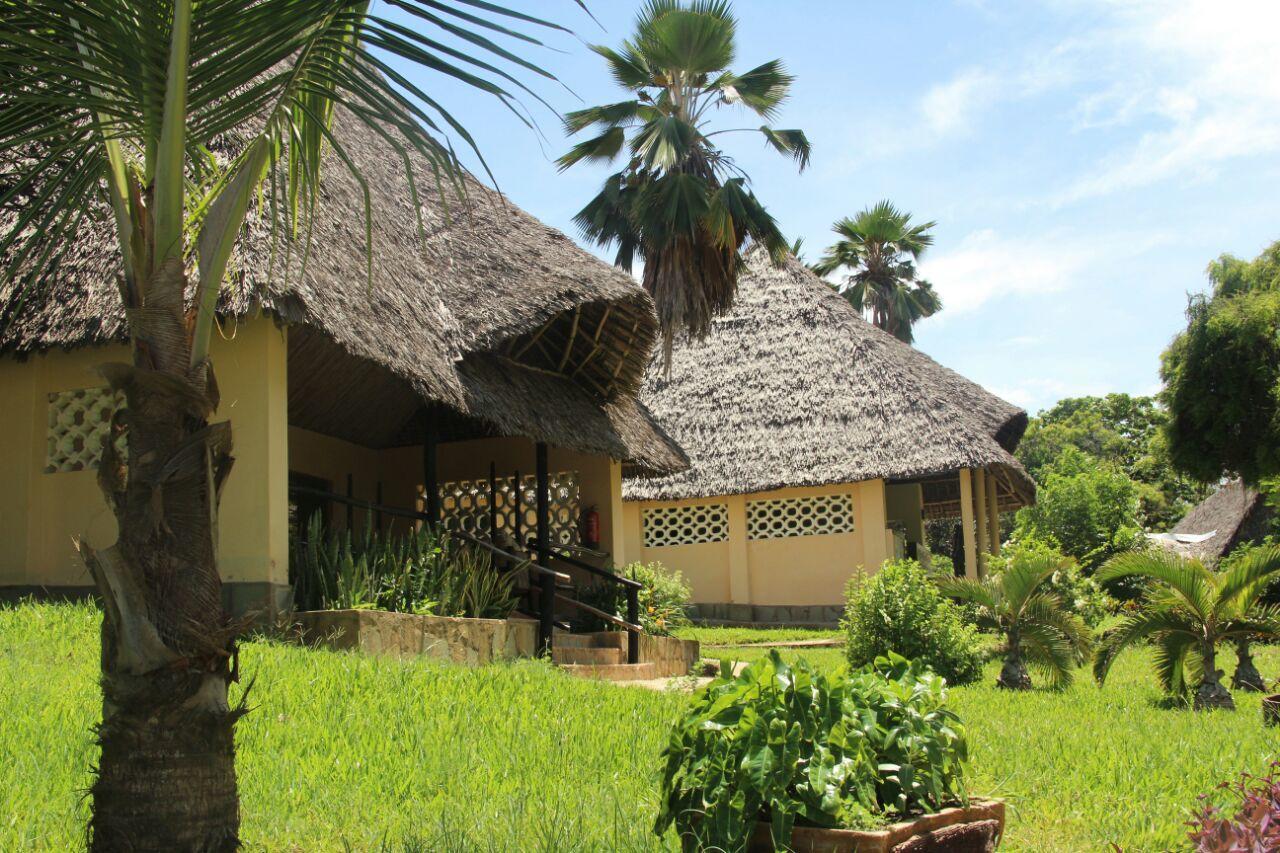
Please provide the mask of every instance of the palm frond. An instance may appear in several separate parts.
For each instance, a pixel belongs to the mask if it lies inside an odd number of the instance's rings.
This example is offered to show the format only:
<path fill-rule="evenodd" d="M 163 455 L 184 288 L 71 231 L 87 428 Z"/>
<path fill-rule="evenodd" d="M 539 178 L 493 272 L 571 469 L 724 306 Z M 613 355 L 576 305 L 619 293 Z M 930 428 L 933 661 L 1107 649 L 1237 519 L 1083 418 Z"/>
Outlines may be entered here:
<path fill-rule="evenodd" d="M 1182 696 L 1186 694 L 1197 664 L 1189 661 L 1198 644 L 1195 637 L 1186 633 L 1168 633 L 1157 636 L 1153 645 L 1153 663 L 1161 689 L 1169 696 Z"/>
<path fill-rule="evenodd" d="M 1216 599 L 1216 585 L 1213 573 L 1198 560 L 1185 558 L 1169 552 L 1153 550 L 1123 552 L 1112 558 L 1097 571 L 1096 578 L 1101 583 L 1127 577 L 1146 577 L 1163 584 L 1202 620 L 1208 620 L 1213 615 Z"/>
<path fill-rule="evenodd" d="M 1071 685 L 1074 678 L 1074 669 L 1078 662 L 1076 650 L 1070 639 L 1052 625 L 1046 622 L 1031 620 L 1020 624 L 1019 636 L 1029 663 L 1043 674 L 1052 689 L 1063 689 Z"/>
<path fill-rule="evenodd" d="M 1245 556 L 1235 561 L 1231 567 L 1221 578 L 1218 585 L 1219 600 L 1224 603 L 1237 601 L 1243 609 L 1247 610 L 1261 595 L 1270 581 L 1280 574 L 1280 546 L 1271 545 L 1250 550 Z"/>
<path fill-rule="evenodd" d="M 1197 639 L 1199 635 L 1196 624 L 1183 613 L 1169 608 L 1147 609 L 1124 618 L 1119 624 L 1104 634 L 1097 646 L 1094 658 L 1093 670 L 1095 678 L 1100 684 L 1104 683 L 1112 665 L 1120 653 L 1134 644 L 1151 637 L 1167 634 L 1184 634 Z"/>

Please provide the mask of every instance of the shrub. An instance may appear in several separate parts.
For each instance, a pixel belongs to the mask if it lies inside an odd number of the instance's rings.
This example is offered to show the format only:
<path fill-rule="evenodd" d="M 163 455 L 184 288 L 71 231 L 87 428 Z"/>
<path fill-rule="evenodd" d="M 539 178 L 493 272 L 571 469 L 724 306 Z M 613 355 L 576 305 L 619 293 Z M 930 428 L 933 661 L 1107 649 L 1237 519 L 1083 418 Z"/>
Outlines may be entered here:
<path fill-rule="evenodd" d="M 1244 774 L 1235 782 L 1222 782 L 1217 790 L 1226 792 L 1233 805 L 1231 814 L 1208 802 L 1208 795 L 1200 797 L 1203 804 L 1200 810 L 1188 824 L 1191 828 L 1188 836 L 1196 851 L 1203 853 L 1215 853 L 1219 851 L 1259 851 L 1280 849 L 1280 763 L 1273 763 L 1266 776 L 1260 777 Z"/>
<path fill-rule="evenodd" d="M 960 608 L 941 595 L 917 561 L 903 560 L 885 563 L 880 572 L 868 578 L 856 574 L 847 584 L 845 617 L 842 624 L 846 634 L 846 650 L 851 667 L 862 667 L 891 652 L 918 661 L 953 684 L 971 683 L 980 677 L 983 661 L 981 644 L 975 628 L 964 623 Z"/>
<path fill-rule="evenodd" d="M 801 659 L 788 666 L 775 650 L 734 678 L 728 669 L 696 698 L 688 713 L 674 725 L 666 749 L 661 789 L 662 805 L 654 830 L 660 835 L 674 824 L 686 848 L 743 850 L 757 820 L 770 821 L 775 847 L 786 850 L 794 825 L 865 828 L 965 800 L 962 764 L 967 758 L 964 732 L 956 715 L 945 707 L 946 695 L 942 680 L 898 655 L 852 673 L 825 674 Z"/>
<path fill-rule="evenodd" d="M 994 573 L 1002 571 L 1013 562 L 1048 560 L 1057 564 L 1058 568 L 1041 586 L 1041 590 L 1056 595 L 1068 611 L 1080 617 L 1092 628 L 1096 628 L 1109 616 L 1119 611 L 1119 602 L 1112 598 L 1093 577 L 1084 575 L 1077 561 L 1066 555 L 1053 543 L 1032 537 L 1014 540 L 1002 548 L 1001 555 L 990 557 L 989 570 Z"/>
<path fill-rule="evenodd" d="M 655 635 L 670 635 L 674 629 L 691 625 L 688 615 L 692 594 L 690 586 L 679 571 L 666 569 L 660 562 L 642 563 L 633 561 L 616 574 L 640 582 L 643 586 L 639 593 L 639 617 L 641 625 L 647 633 Z M 626 617 L 626 602 L 625 591 L 620 585 L 604 582 L 593 582 L 591 586 L 578 591 L 579 600 L 622 618 Z M 607 625 L 588 620 L 587 630 L 607 629 Z"/>

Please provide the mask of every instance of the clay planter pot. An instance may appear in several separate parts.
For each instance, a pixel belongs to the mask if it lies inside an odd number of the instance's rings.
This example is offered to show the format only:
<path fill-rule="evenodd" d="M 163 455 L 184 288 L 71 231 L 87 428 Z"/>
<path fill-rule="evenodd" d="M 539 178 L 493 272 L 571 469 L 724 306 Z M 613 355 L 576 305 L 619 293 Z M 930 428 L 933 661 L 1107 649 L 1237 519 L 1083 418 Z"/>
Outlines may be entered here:
<path fill-rule="evenodd" d="M 1280 693 L 1266 696 L 1262 699 L 1262 716 L 1264 724 L 1268 726 L 1273 726 L 1280 725 Z"/>
<path fill-rule="evenodd" d="M 973 798 L 967 807 L 946 808 L 937 813 L 898 823 L 879 830 L 866 831 L 796 826 L 793 831 L 789 849 L 798 853 L 920 853 L 987 853 L 995 850 L 1004 828 L 1005 806 L 1002 800 Z M 749 853 L 771 853 L 774 849 L 768 823 L 758 823 L 748 846 Z"/>

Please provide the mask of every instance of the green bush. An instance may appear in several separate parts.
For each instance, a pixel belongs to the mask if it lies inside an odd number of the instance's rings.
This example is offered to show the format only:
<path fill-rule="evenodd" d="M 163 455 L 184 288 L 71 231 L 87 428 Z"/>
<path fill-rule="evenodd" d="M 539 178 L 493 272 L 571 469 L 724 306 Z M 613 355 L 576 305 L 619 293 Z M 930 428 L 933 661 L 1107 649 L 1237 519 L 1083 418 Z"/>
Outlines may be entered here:
<path fill-rule="evenodd" d="M 952 684 L 971 684 L 981 676 L 983 651 L 975 628 L 964 623 L 960 609 L 940 594 L 927 573 L 915 560 L 887 561 L 879 572 L 869 577 L 855 575 L 846 586 L 846 609 L 842 625 L 846 634 L 846 650 L 851 667 L 862 667 L 891 652 L 922 663 Z"/>
<path fill-rule="evenodd" d="M 688 614 L 692 593 L 690 586 L 679 571 L 668 570 L 659 562 L 644 563 L 634 562 L 623 567 L 617 575 L 641 582 L 643 587 L 639 592 L 639 620 L 646 633 L 657 635 L 670 635 L 674 630 L 691 624 Z M 579 600 L 622 618 L 626 616 L 626 591 L 619 585 L 606 582 L 594 582 L 577 592 Z M 602 623 L 588 623 L 586 630 L 600 630 L 610 627 Z"/>
<path fill-rule="evenodd" d="M 290 573 L 296 607 L 300 610 L 335 609 L 374 609 L 449 616 L 504 618 L 514 609 L 513 572 L 498 572 L 487 552 L 427 528 L 398 535 L 368 529 L 354 538 L 349 531 L 324 531 L 318 514 L 309 520 L 305 536 L 291 543 Z"/>
<path fill-rule="evenodd" d="M 770 821 L 775 848 L 786 850 L 794 825 L 866 828 L 966 800 L 962 766 L 967 757 L 964 731 L 956 715 L 945 707 L 946 695 L 943 680 L 897 655 L 851 673 L 824 674 L 801 659 L 789 665 L 773 650 L 735 678 L 727 670 L 696 698 L 688 713 L 674 725 L 664 754 L 665 764 L 660 791 L 662 800 L 655 830 L 660 835 L 674 824 L 687 850 L 743 850 L 757 820 Z"/>
<path fill-rule="evenodd" d="M 1119 612 L 1120 603 L 1112 598 L 1092 576 L 1086 576 L 1074 559 L 1066 555 L 1052 543 L 1032 537 L 1013 541 L 1004 546 L 1000 555 L 989 558 L 989 572 L 999 572 L 1016 560 L 1049 559 L 1059 567 L 1040 587 L 1041 591 L 1057 595 L 1066 610 L 1079 616 L 1092 628 L 1096 628 L 1109 616 Z"/>

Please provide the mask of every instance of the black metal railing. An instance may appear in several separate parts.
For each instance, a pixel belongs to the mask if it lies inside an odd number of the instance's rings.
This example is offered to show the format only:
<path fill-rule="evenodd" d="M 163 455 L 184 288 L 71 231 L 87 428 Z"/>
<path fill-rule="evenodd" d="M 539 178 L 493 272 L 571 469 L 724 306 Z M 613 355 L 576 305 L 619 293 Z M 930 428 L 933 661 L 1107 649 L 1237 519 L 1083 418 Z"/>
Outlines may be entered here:
<path fill-rule="evenodd" d="M 611 571 L 593 565 L 568 555 L 563 547 L 554 545 L 543 546 L 531 541 L 527 546 L 540 556 L 559 561 L 566 565 L 588 573 L 605 581 L 622 587 L 625 593 L 627 614 L 625 620 L 619 620 L 616 616 L 610 617 L 595 608 L 582 605 L 581 608 L 628 632 L 628 663 L 639 663 L 639 635 L 643 630 L 639 623 L 639 592 L 644 586 L 637 581 L 618 575 Z"/>

